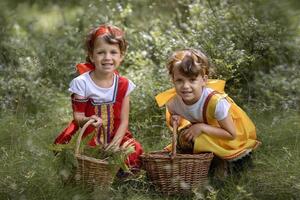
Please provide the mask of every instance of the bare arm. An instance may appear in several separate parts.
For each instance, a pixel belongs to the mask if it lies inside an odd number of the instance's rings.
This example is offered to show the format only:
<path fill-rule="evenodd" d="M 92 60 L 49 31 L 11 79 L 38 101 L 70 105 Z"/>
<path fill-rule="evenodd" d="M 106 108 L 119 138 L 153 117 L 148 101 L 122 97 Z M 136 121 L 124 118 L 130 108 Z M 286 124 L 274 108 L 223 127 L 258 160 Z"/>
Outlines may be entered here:
<path fill-rule="evenodd" d="M 218 121 L 220 127 L 217 127 L 202 123 L 193 124 L 190 128 L 185 131 L 185 137 L 188 141 L 192 140 L 194 141 L 198 136 L 204 132 L 204 133 L 208 135 L 213 136 L 224 139 L 232 140 L 236 138 L 236 132 L 232 118 L 229 114 L 227 117 L 222 120 Z"/>
<path fill-rule="evenodd" d="M 86 117 L 84 112 L 78 112 L 74 111 L 73 113 L 73 117 L 77 124 L 81 127 L 88 121 L 91 119 L 94 119 L 95 121 L 95 122 L 91 124 L 95 127 L 101 126 L 99 125 L 103 123 L 102 122 L 101 118 L 95 115 L 89 116 L 91 117 Z M 74 98 L 77 99 L 85 99 L 85 97 L 75 94 L 74 93 Z"/>
<path fill-rule="evenodd" d="M 178 125 L 180 125 L 181 119 L 182 119 L 181 116 L 174 113 L 172 107 L 171 109 L 170 105 L 167 104 L 167 109 L 170 115 L 168 121 L 167 119 L 168 125 L 168 126 L 173 127 L 173 124 L 176 123 Z"/>

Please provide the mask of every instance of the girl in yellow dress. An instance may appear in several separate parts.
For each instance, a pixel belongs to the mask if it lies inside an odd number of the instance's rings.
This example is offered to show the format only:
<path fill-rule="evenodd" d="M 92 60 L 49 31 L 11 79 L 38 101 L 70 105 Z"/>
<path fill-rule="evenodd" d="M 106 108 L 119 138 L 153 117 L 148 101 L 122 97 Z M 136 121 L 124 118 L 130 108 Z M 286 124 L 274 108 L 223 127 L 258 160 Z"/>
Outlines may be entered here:
<path fill-rule="evenodd" d="M 169 59 L 167 66 L 168 70 L 174 84 L 174 88 L 164 92 L 156 96 L 157 103 L 161 106 L 166 105 L 167 109 L 166 118 L 167 116 L 167 123 L 171 129 L 175 122 L 179 125 L 178 143 L 177 149 L 184 153 L 190 153 L 213 152 L 215 155 L 223 160 L 231 161 L 235 161 L 247 155 L 261 143 L 256 140 L 256 132 L 254 124 L 244 111 L 230 98 L 224 92 L 225 81 L 219 80 L 208 80 L 209 70 L 209 64 L 207 56 L 200 51 L 193 49 L 185 49 L 175 52 Z M 173 147 L 169 146 L 165 149 L 169 150 Z"/>

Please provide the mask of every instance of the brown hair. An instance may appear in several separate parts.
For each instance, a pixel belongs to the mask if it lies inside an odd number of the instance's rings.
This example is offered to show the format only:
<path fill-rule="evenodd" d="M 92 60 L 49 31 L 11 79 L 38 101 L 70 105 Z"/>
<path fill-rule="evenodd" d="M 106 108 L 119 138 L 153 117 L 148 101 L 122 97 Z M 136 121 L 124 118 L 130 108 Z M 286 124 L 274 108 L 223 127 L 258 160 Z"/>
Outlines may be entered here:
<path fill-rule="evenodd" d="M 115 26 L 111 25 L 104 24 L 90 31 L 86 38 L 85 47 L 86 45 L 87 56 L 86 61 L 91 63 L 89 56 L 93 53 L 94 48 L 94 44 L 97 37 L 102 37 L 107 43 L 112 44 L 118 44 L 122 55 L 124 55 L 127 49 L 128 45 L 128 44 L 125 38 L 125 33 L 119 28 Z"/>
<path fill-rule="evenodd" d="M 174 68 L 178 68 L 180 73 L 186 76 L 197 76 L 200 74 L 202 75 L 200 76 L 209 75 L 210 64 L 207 56 L 199 50 L 191 49 L 185 49 L 183 50 L 175 51 L 169 58 L 167 64 L 167 68 L 169 72 L 169 74 L 173 77 L 174 72 Z"/>

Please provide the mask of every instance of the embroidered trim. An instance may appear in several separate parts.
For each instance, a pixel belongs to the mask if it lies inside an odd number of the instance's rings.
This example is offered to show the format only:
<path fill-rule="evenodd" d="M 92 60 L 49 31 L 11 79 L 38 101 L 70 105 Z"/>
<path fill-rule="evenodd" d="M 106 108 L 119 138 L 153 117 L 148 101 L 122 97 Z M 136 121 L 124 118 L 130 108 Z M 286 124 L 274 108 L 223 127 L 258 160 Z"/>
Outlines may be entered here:
<path fill-rule="evenodd" d="M 227 161 L 232 162 L 239 160 L 240 160 L 246 156 L 252 153 L 252 149 L 247 149 L 238 155 L 234 155 L 235 157 L 230 156 L 228 160 L 227 158 Z"/>
<path fill-rule="evenodd" d="M 81 99 L 79 99 L 73 98 L 72 101 L 77 102 L 87 102 L 89 100 L 87 98 Z"/>
<path fill-rule="evenodd" d="M 101 144 L 101 138 L 102 130 L 100 127 L 98 128 L 97 139 L 98 145 Z M 98 111 L 98 115 L 101 119 L 102 118 L 101 113 L 101 105 L 99 105 L 98 107 L 97 105 Z M 100 125 L 103 126 L 103 125 L 104 124 Z"/>
<path fill-rule="evenodd" d="M 110 109 L 110 105 L 106 105 L 107 109 L 107 134 L 106 132 L 107 136 L 107 144 L 111 143 L 110 142 L 110 131 L 111 117 Z"/>

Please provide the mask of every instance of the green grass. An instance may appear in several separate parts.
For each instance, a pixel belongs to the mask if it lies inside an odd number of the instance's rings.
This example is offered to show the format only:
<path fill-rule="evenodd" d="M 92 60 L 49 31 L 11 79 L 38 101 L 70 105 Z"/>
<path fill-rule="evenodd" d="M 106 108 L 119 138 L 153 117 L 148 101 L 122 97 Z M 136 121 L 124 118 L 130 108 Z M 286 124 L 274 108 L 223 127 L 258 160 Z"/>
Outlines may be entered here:
<path fill-rule="evenodd" d="M 155 192 L 143 173 L 134 179 L 122 181 L 116 181 L 109 192 L 94 191 L 78 186 L 68 185 L 64 186 L 57 172 L 55 158 L 52 152 L 46 147 L 52 143 L 55 137 L 65 126 L 71 115 L 69 109 L 61 109 L 62 107 L 70 108 L 64 105 L 58 105 L 57 109 L 53 109 L 46 114 L 40 113 L 34 116 L 6 113 L 2 113 L 0 124 L 1 129 L 0 138 L 1 149 L 0 158 L 0 199 L 72 199 L 76 200 L 85 199 L 183 199 L 186 197 L 164 197 Z M 251 114 L 257 126 L 259 139 L 264 143 L 254 154 L 254 163 L 255 167 L 244 172 L 239 176 L 231 176 L 222 181 L 212 180 L 205 193 L 196 193 L 190 198 L 197 199 L 296 199 L 300 197 L 300 163 L 299 159 L 300 155 L 299 136 L 300 125 L 299 120 L 300 114 L 294 111 L 278 112 L 256 112 Z M 149 121 L 130 124 L 135 131 L 139 130 L 138 138 L 145 147 L 146 151 L 157 150 L 167 144 L 169 140 L 167 130 Z"/>

